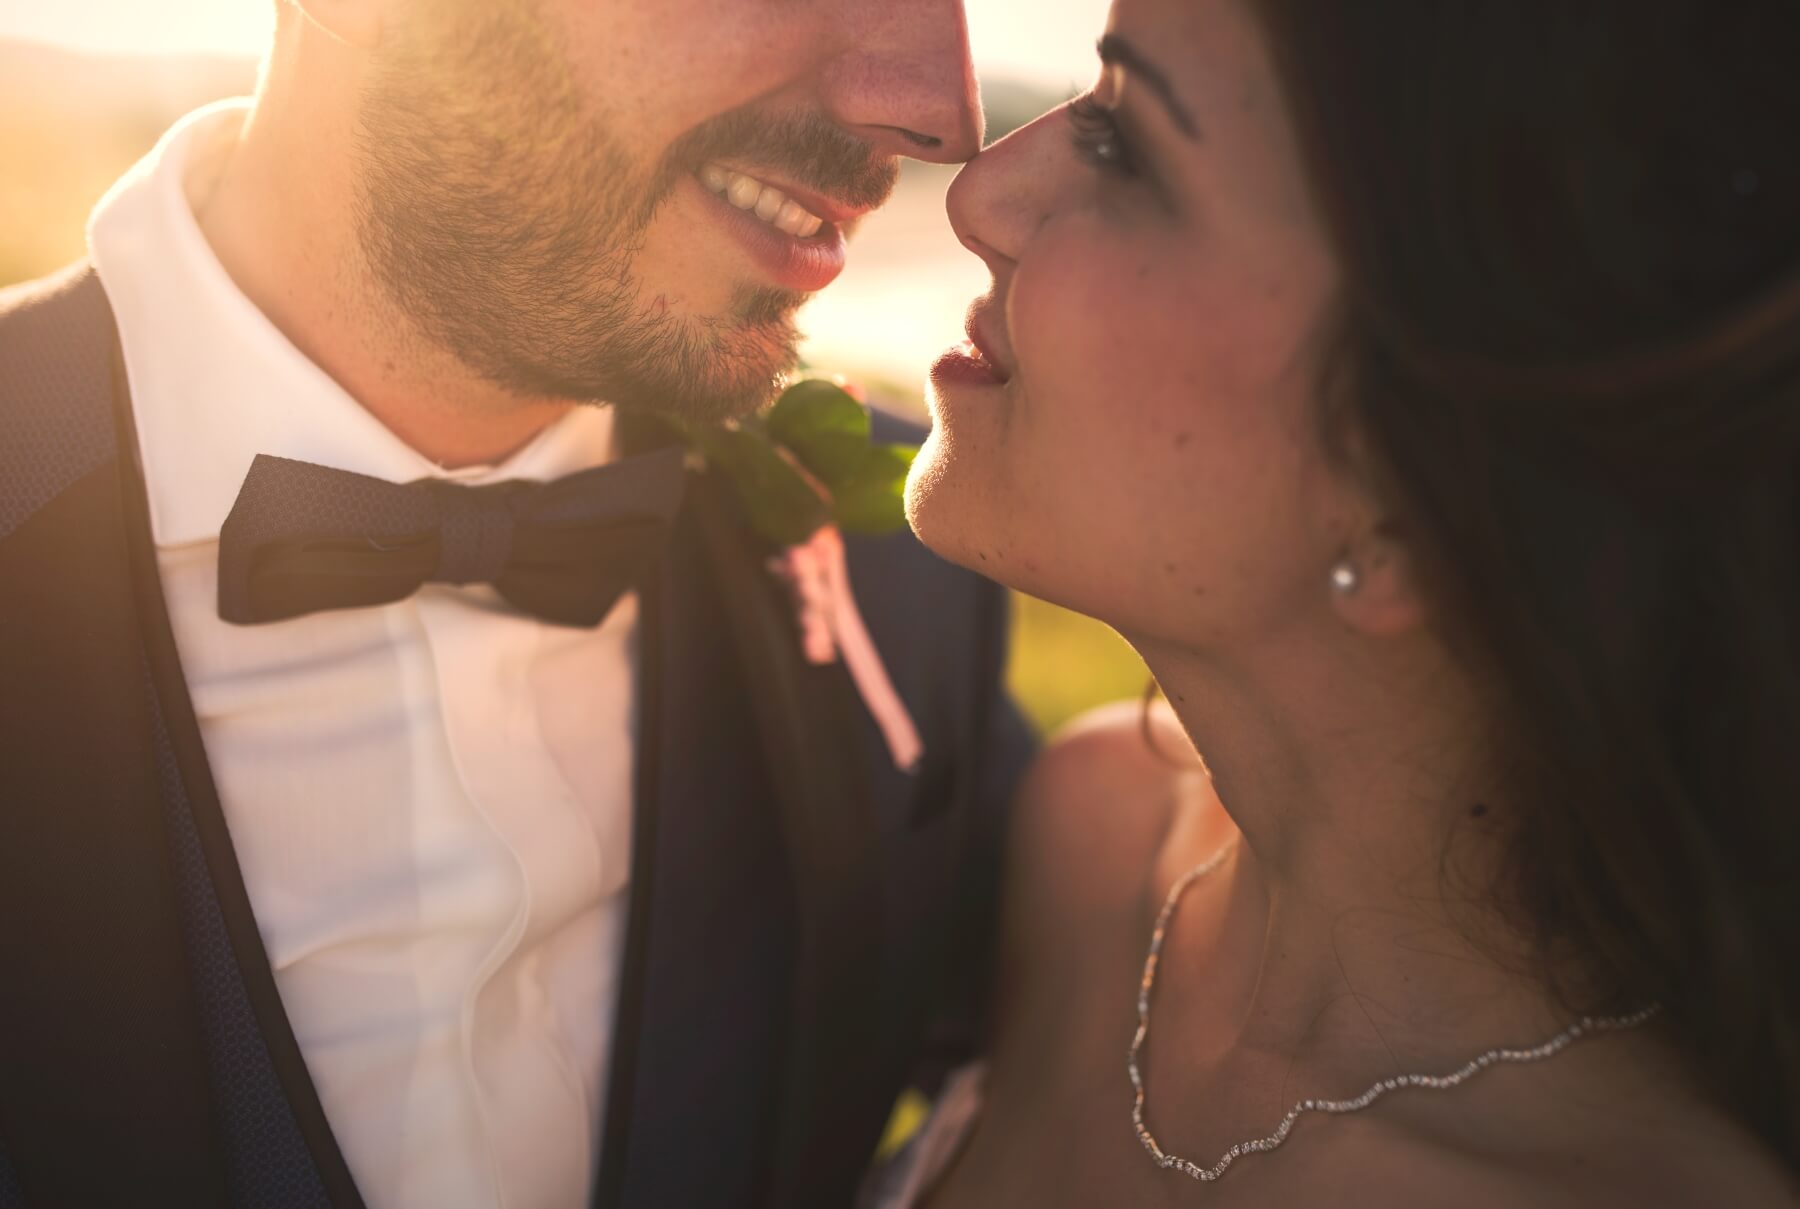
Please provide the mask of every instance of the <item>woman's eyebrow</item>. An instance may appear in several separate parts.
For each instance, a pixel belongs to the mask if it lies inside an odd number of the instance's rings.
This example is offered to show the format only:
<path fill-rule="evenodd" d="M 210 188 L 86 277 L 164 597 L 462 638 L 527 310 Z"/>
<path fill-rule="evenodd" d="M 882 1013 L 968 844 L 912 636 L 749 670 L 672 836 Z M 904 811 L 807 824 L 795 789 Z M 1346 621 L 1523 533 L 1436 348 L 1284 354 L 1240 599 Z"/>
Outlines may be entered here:
<path fill-rule="evenodd" d="M 1149 85 L 1162 102 L 1172 121 L 1181 132 L 1194 141 L 1200 141 L 1201 131 L 1191 113 L 1181 101 L 1167 75 L 1126 40 L 1115 34 L 1108 34 L 1098 41 L 1097 50 L 1103 65 L 1122 67 Z"/>

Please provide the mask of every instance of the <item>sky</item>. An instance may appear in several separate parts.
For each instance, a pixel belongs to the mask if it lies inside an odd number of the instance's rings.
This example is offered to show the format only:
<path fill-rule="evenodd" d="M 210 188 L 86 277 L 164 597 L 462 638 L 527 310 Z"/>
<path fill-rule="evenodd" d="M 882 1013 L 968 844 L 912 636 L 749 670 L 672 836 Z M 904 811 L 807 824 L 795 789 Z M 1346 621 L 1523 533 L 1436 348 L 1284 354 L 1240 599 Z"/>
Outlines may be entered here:
<path fill-rule="evenodd" d="M 0 37 L 23 37 L 97 51 L 257 53 L 267 38 L 272 19 L 272 0 L 0 0 Z M 981 68 L 1034 78 L 1056 87 L 1086 82 L 1093 74 L 1093 46 L 1105 19 L 1107 0 L 967 0 L 975 58 Z"/>

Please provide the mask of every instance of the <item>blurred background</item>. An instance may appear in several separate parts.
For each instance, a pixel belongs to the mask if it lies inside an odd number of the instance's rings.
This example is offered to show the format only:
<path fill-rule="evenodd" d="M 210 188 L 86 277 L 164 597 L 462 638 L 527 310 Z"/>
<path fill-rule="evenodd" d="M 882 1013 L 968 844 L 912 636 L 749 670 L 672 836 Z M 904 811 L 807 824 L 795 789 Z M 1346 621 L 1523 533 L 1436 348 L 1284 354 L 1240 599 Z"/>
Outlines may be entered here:
<path fill-rule="evenodd" d="M 208 101 L 251 91 L 258 56 L 273 26 L 273 0 L 0 0 L 0 286 L 41 275 L 84 255 L 86 216 L 100 196 L 180 115 Z M 804 312 L 805 357 L 816 368 L 862 380 L 881 406 L 922 416 L 923 371 L 942 349 L 960 340 L 964 309 L 989 287 L 984 267 L 956 244 L 943 214 L 952 169 L 910 163 L 894 202 L 867 222 L 854 244 L 847 274 Z M 1088 85 L 1094 73 L 1094 43 L 1104 25 L 1108 0 L 967 0 L 971 38 L 993 138 L 1024 124 Z M 1130 649 L 1107 628 L 1036 601 L 1017 597 L 1011 678 L 1015 693 L 1039 729 L 1049 730 L 1090 705 L 1140 694 L 1149 676 Z"/>

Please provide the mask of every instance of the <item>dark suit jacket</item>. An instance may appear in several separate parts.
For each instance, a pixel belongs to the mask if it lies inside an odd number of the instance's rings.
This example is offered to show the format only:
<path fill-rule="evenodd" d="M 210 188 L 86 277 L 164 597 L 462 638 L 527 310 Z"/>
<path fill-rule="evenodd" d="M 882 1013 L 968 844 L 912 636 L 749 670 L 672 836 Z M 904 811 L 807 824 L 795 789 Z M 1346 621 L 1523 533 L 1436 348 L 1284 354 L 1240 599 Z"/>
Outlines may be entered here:
<path fill-rule="evenodd" d="M 664 564 L 643 588 L 641 726 L 630 915 L 597 1206 L 844 1206 L 897 1094 L 935 1036 L 965 1042 L 944 1008 L 984 984 L 1002 809 L 1031 744 L 1001 689 L 1006 603 L 994 587 L 935 560 L 907 536 L 851 543 L 851 570 L 868 623 L 925 738 L 926 762 L 912 777 L 895 771 L 842 668 L 811 668 L 799 658 L 790 611 L 760 565 L 765 552 L 741 523 L 727 488 L 696 474 Z M 58 277 L 0 293 L 0 1206 L 153 1206 L 348 1209 L 361 1204 L 286 1020 L 235 860 L 164 609 L 127 402 L 117 386 L 112 315 L 97 277 L 81 265 Z"/>

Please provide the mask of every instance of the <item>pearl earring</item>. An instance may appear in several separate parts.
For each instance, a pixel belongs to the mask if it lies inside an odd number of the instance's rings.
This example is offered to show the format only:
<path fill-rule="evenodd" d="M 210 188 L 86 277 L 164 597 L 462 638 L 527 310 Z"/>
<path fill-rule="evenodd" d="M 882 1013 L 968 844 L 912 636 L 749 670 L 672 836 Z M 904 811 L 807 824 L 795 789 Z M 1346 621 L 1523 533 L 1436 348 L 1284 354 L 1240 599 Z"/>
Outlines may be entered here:
<path fill-rule="evenodd" d="M 1361 573 L 1357 566 L 1348 558 L 1344 558 L 1333 567 L 1330 574 L 1330 580 L 1333 591 L 1341 597 L 1353 595 L 1361 585 Z"/>

